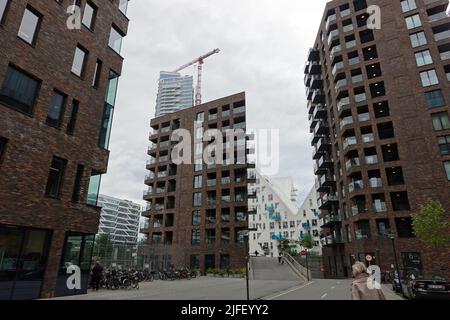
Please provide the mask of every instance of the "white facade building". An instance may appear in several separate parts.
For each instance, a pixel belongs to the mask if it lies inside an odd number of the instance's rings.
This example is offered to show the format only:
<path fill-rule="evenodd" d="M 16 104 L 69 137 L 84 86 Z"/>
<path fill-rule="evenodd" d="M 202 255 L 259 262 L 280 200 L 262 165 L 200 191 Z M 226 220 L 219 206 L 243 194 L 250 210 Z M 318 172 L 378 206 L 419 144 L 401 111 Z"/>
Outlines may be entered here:
<path fill-rule="evenodd" d="M 291 178 L 276 178 L 264 176 L 256 169 L 256 183 L 250 188 L 256 188 L 257 194 L 257 199 L 250 201 L 249 206 L 256 207 L 256 215 L 249 215 L 249 229 L 257 228 L 257 231 L 251 231 L 249 237 L 250 253 L 275 257 L 279 256 L 278 246 L 279 240 L 286 239 L 299 241 L 305 234 L 310 233 L 315 243 L 315 247 L 312 250 L 319 254 L 321 253 L 320 240 L 320 230 L 316 194 L 313 188 L 301 207 L 298 206 L 296 195 L 297 191 Z M 297 251 L 302 250 L 298 246 Z"/>
<path fill-rule="evenodd" d="M 141 207 L 140 205 L 127 200 L 122 200 L 104 195 L 99 195 L 98 202 L 102 209 L 98 234 L 109 234 L 111 241 L 115 244 L 136 244 L 138 240 L 139 227 L 140 223 Z"/>
<path fill-rule="evenodd" d="M 183 76 L 179 73 L 166 72 L 162 71 L 160 75 L 158 92 L 156 104 L 156 117 L 162 116 L 168 114 L 188 108 L 193 106 L 194 93 L 193 84 L 193 76 Z"/>

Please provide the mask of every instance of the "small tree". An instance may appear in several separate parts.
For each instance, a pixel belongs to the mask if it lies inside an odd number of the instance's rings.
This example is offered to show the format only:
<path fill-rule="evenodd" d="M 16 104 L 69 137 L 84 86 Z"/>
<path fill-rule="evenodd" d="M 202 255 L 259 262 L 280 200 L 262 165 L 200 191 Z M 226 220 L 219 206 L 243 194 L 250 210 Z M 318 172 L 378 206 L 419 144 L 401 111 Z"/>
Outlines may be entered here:
<path fill-rule="evenodd" d="M 279 251 L 282 252 L 289 252 L 291 248 L 290 247 L 290 240 L 288 239 L 283 239 L 278 241 L 278 246 L 277 246 Z"/>
<path fill-rule="evenodd" d="M 450 223 L 445 215 L 445 210 L 439 201 L 432 200 L 428 200 L 426 204 L 420 206 L 420 212 L 412 215 L 412 221 L 414 233 L 416 237 L 426 244 L 435 248 L 447 246 L 450 244 L 450 238 L 448 230 Z"/>
<path fill-rule="evenodd" d="M 314 242 L 312 237 L 309 233 L 305 235 L 301 241 L 300 239 L 300 245 L 305 248 L 308 249 L 312 249 L 314 246 Z"/>

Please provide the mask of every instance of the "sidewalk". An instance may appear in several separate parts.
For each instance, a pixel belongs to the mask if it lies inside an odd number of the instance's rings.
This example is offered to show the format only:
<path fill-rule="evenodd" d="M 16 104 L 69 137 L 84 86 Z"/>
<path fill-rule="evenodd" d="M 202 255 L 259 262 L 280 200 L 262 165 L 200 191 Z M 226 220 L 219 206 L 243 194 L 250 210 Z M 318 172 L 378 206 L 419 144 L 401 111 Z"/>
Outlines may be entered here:
<path fill-rule="evenodd" d="M 382 290 L 385 295 L 387 300 L 405 300 L 405 299 L 401 297 L 396 293 L 392 290 L 392 285 L 384 284 L 382 284 Z"/>

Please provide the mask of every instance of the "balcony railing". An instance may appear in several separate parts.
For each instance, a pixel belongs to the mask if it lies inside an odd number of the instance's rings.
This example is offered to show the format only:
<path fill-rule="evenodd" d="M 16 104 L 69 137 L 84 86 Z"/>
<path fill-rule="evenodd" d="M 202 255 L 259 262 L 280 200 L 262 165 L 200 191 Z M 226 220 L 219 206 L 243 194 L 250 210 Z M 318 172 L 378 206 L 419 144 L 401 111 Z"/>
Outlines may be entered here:
<path fill-rule="evenodd" d="M 357 118 L 358 120 L 358 122 L 362 122 L 369 121 L 370 119 L 370 114 L 368 113 L 361 113 L 363 114 L 358 114 Z"/>
<path fill-rule="evenodd" d="M 348 83 L 347 79 L 345 78 L 343 79 L 341 79 L 336 82 L 335 87 L 335 91 L 337 91 L 342 87 L 346 86 Z"/>
<path fill-rule="evenodd" d="M 235 201 L 238 202 L 245 202 L 246 200 L 246 198 L 244 194 L 239 194 L 235 195 Z"/>
<path fill-rule="evenodd" d="M 348 32 L 354 30 L 354 28 L 353 24 L 348 24 L 350 25 L 343 26 L 343 30 L 344 32 Z"/>
<path fill-rule="evenodd" d="M 366 164 L 369 165 L 378 164 L 378 159 L 377 155 L 374 155 L 370 156 L 366 156 L 365 159 Z"/>
<path fill-rule="evenodd" d="M 166 171 L 161 171 L 163 172 L 158 172 L 157 174 L 157 178 L 164 178 L 168 176 Z"/>
<path fill-rule="evenodd" d="M 344 62 L 340 61 L 341 62 L 337 62 L 334 66 L 332 70 L 333 77 L 335 74 L 336 76 L 337 71 L 343 68 L 344 66 Z"/>
<path fill-rule="evenodd" d="M 354 65 L 359 63 L 360 61 L 359 57 L 353 57 L 355 58 L 350 58 L 349 61 L 349 65 Z"/>
<path fill-rule="evenodd" d="M 344 139 L 343 144 L 343 148 L 346 149 L 349 147 L 357 144 L 357 140 L 356 137 L 348 137 Z"/>
<path fill-rule="evenodd" d="M 170 141 L 164 141 L 159 144 L 160 148 L 164 148 L 169 146 L 170 145 Z"/>
<path fill-rule="evenodd" d="M 161 128 L 161 133 L 166 133 L 170 131 L 171 130 L 170 126 L 168 127 Z"/>
<path fill-rule="evenodd" d="M 222 202 L 225 203 L 230 203 L 231 201 L 231 196 L 222 196 L 221 199 Z"/>
<path fill-rule="evenodd" d="M 373 208 L 374 212 L 379 213 L 385 212 L 387 211 L 387 207 L 386 202 L 382 202 L 380 201 L 378 202 L 374 202 L 373 204 Z"/>
<path fill-rule="evenodd" d="M 437 13 L 429 16 L 428 18 L 429 22 L 433 22 L 438 21 L 449 17 L 447 15 L 444 10 L 443 12 L 442 10 L 442 12 Z"/>
<path fill-rule="evenodd" d="M 361 190 L 364 188 L 364 184 L 362 180 L 356 180 L 358 181 L 354 181 L 349 184 L 349 188 L 348 188 L 350 193 Z"/>
<path fill-rule="evenodd" d="M 441 60 L 445 60 L 450 59 L 450 51 L 448 51 L 440 53 Z"/>
<path fill-rule="evenodd" d="M 355 205 L 357 206 L 352 206 L 351 211 L 353 216 L 355 216 L 361 214 L 365 214 L 367 212 L 367 208 L 364 208 L 366 207 Z"/>
<path fill-rule="evenodd" d="M 374 134 L 372 133 L 367 133 L 369 134 L 364 134 L 362 135 L 362 139 L 364 143 L 369 143 L 374 141 Z"/>
<path fill-rule="evenodd" d="M 329 16 L 326 21 L 325 28 L 328 29 L 330 24 L 334 21 L 336 21 L 337 17 L 336 14 L 333 14 Z"/>
<path fill-rule="evenodd" d="M 357 240 L 361 240 L 370 239 L 371 235 L 370 230 L 361 229 L 359 230 L 355 230 L 356 241 Z"/>
<path fill-rule="evenodd" d="M 340 237 L 336 237 L 331 235 L 321 239 L 320 241 L 321 241 L 322 246 L 333 245 L 339 244 L 343 243 L 343 242 Z"/>
<path fill-rule="evenodd" d="M 346 163 L 346 170 L 348 171 L 352 169 L 353 167 L 360 166 L 360 159 L 358 158 L 353 158 L 349 159 Z"/>
<path fill-rule="evenodd" d="M 382 179 L 380 178 L 370 178 L 369 180 L 369 184 L 371 188 L 381 188 L 383 186 L 382 181 Z"/>
<path fill-rule="evenodd" d="M 337 106 L 339 112 L 341 111 L 343 107 L 349 105 L 350 103 L 350 101 L 349 97 L 344 97 L 346 98 L 342 98 L 338 101 Z"/>
<path fill-rule="evenodd" d="M 362 102 L 367 100 L 366 94 L 364 93 L 359 94 L 355 95 L 355 100 L 357 103 Z"/>
<path fill-rule="evenodd" d="M 217 182 L 217 180 L 215 179 L 209 179 L 211 180 L 207 180 L 207 186 L 209 187 L 216 186 Z"/>
<path fill-rule="evenodd" d="M 340 122 L 340 129 L 342 130 L 343 127 L 354 123 L 353 118 L 352 116 L 350 116 L 343 118 Z"/>
<path fill-rule="evenodd" d="M 447 31 L 440 32 L 435 34 L 434 37 L 435 37 L 435 41 L 439 41 L 445 39 L 450 38 L 450 30 L 445 30 Z"/>
<path fill-rule="evenodd" d="M 224 177 L 221 179 L 221 183 L 224 184 L 230 184 L 231 182 L 231 178 L 229 177 Z"/>

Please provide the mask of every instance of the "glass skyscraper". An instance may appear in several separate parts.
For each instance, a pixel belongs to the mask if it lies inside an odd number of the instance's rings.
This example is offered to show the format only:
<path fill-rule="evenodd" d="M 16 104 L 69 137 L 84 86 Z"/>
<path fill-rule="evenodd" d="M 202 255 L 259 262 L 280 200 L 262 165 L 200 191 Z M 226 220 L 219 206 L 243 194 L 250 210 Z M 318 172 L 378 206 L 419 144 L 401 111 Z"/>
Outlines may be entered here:
<path fill-rule="evenodd" d="M 161 71 L 160 75 L 158 92 L 156 106 L 156 117 L 162 116 L 168 114 L 188 108 L 193 106 L 194 93 L 193 86 L 193 76 L 183 76 L 179 73 Z"/>

